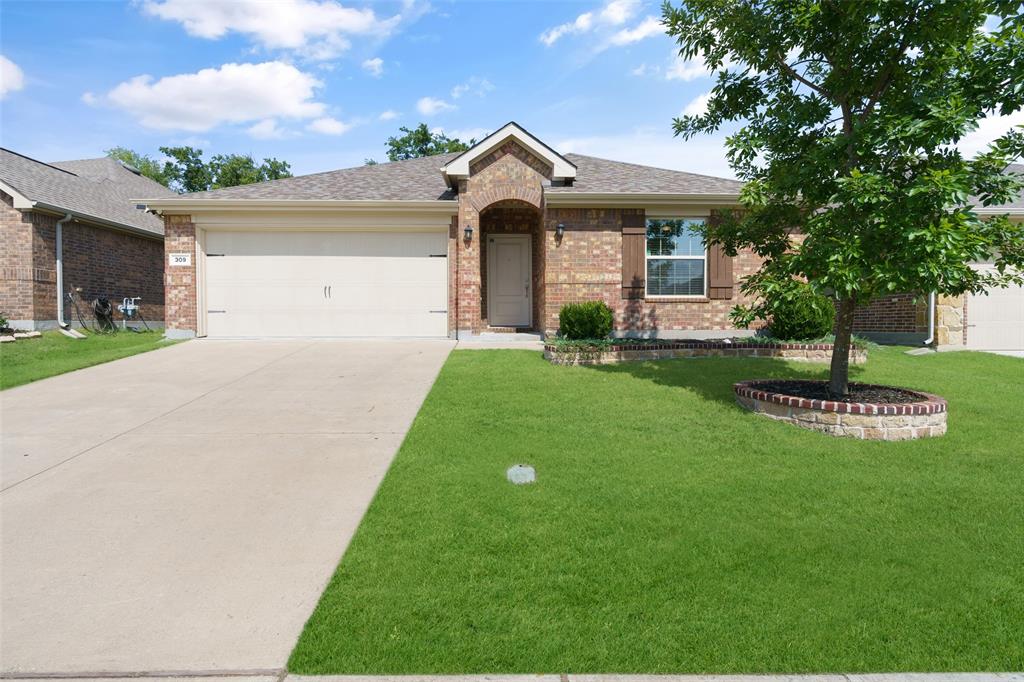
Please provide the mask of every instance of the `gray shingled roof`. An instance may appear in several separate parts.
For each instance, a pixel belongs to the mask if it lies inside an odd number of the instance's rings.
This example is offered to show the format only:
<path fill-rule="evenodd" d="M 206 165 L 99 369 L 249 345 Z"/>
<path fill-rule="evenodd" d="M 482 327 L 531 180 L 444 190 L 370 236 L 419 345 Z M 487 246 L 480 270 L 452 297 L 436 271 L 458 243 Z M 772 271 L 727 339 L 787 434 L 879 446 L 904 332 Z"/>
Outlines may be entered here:
<path fill-rule="evenodd" d="M 455 200 L 456 194 L 446 187 L 440 168 L 460 154 L 445 154 L 435 156 L 352 168 L 196 193 L 181 195 L 182 202 L 194 200 Z M 631 194 L 635 193 L 722 194 L 738 193 L 743 183 L 732 180 L 613 161 L 575 154 L 566 154 L 565 158 L 577 166 L 577 176 L 573 185 L 551 187 L 546 190 L 558 194 L 590 192 Z"/>
<path fill-rule="evenodd" d="M 735 180 L 616 161 L 570 153 L 563 156 L 577 166 L 577 175 L 572 185 L 567 187 L 559 186 L 545 190 L 554 193 L 693 194 L 738 194 L 744 183 Z"/>
<path fill-rule="evenodd" d="M 456 195 L 446 186 L 440 170 L 445 163 L 458 155 L 454 153 L 351 168 L 181 195 L 182 201 L 201 200 L 407 200 L 454 200 Z"/>
<path fill-rule="evenodd" d="M 163 222 L 157 217 L 136 208 L 132 199 L 141 195 L 154 198 L 176 196 L 171 190 L 128 169 L 115 160 L 107 158 L 60 162 L 49 165 L 0 147 L 0 179 L 29 200 L 41 203 L 56 210 L 72 212 L 158 235 L 163 235 Z"/>
<path fill-rule="evenodd" d="M 456 195 L 445 184 L 440 168 L 460 154 L 445 154 L 436 156 L 351 168 L 178 196 L 183 203 L 193 200 L 421 200 L 456 200 Z M 652 194 L 738 194 L 743 184 L 735 180 L 615 161 L 577 154 L 564 154 L 565 158 L 578 167 L 573 185 L 548 187 L 544 191 L 554 194 L 592 193 Z M 1024 196 L 1005 206 L 1012 209 L 1024 209 Z M 1009 172 L 1024 172 L 1024 164 L 1009 167 Z M 137 193 L 134 198 L 158 198 Z"/>
<path fill-rule="evenodd" d="M 1024 211 L 1024 192 L 1022 192 L 1016 199 L 999 207 L 1006 208 L 1018 209 Z M 1024 164 L 1010 164 L 1004 172 L 1024 175 Z"/>

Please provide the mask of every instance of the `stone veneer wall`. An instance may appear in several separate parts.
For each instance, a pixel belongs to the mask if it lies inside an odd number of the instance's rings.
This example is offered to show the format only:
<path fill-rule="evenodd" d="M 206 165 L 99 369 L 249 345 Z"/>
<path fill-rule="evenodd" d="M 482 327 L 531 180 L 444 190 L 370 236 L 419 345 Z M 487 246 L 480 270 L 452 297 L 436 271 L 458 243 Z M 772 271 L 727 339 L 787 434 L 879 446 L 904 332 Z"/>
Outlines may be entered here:
<path fill-rule="evenodd" d="M 798 361 L 827 363 L 831 360 L 832 344 L 784 344 L 726 343 L 719 341 L 672 341 L 658 344 L 618 344 L 606 349 L 568 349 L 549 344 L 545 345 L 543 356 L 555 365 L 590 365 L 613 364 L 622 362 L 690 358 L 723 357 L 752 357 L 775 358 Z M 853 349 L 850 358 L 850 364 L 864 364 L 867 360 L 867 351 L 863 349 Z"/>
<path fill-rule="evenodd" d="M 937 396 L 920 392 L 920 402 L 897 404 L 848 403 L 807 399 L 759 390 L 754 382 L 738 382 L 734 387 L 738 403 L 745 408 L 771 418 L 788 422 L 800 427 L 833 435 L 870 440 L 905 440 L 944 435 L 947 429 L 947 405 L 945 400 Z"/>
<path fill-rule="evenodd" d="M 935 343 L 940 346 L 953 345 L 967 345 L 967 313 L 966 296 L 950 296 L 938 295 L 936 299 L 935 324 Z"/>

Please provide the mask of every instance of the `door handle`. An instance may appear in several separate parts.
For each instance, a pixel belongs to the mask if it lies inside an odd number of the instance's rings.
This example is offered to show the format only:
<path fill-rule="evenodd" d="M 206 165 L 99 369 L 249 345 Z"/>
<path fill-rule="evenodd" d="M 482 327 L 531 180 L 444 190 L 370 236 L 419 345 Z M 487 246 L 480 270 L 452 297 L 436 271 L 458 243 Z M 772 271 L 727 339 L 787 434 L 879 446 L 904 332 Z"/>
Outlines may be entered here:
<path fill-rule="evenodd" d="M 329 285 L 328 288 L 328 298 L 332 298 L 332 285 Z"/>
<path fill-rule="evenodd" d="M 328 286 L 324 285 L 323 290 L 323 295 L 326 300 L 327 297 L 327 287 Z"/>

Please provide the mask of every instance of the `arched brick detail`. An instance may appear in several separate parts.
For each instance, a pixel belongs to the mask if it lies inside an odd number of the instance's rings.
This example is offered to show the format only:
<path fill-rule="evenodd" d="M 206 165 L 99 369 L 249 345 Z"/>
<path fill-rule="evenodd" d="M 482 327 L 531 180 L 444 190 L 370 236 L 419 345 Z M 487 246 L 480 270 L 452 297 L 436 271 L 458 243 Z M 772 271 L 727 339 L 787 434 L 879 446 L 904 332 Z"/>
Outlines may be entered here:
<path fill-rule="evenodd" d="M 501 201 L 514 200 L 525 202 L 540 210 L 542 208 L 543 192 L 539 187 L 530 187 L 513 183 L 502 183 L 493 185 L 473 197 L 471 201 L 472 207 L 478 212 L 482 212 L 485 208 Z"/>

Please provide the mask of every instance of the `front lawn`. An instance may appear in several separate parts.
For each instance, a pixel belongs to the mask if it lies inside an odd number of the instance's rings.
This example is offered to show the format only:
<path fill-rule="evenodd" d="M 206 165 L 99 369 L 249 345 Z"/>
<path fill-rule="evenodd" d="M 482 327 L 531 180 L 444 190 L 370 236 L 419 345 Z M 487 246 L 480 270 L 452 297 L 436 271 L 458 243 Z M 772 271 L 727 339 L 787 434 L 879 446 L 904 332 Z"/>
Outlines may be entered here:
<path fill-rule="evenodd" d="M 135 333 L 130 331 L 113 334 L 90 334 L 84 339 L 71 339 L 56 331 L 44 333 L 41 338 L 20 340 L 0 345 L 0 390 L 86 367 L 99 364 L 155 349 L 166 345 L 161 332 L 151 332 Z"/>
<path fill-rule="evenodd" d="M 767 359 L 701 359 L 596 367 L 554 367 L 530 351 L 454 351 L 436 382 L 356 536 L 296 646 L 288 667 L 305 674 L 606 672 L 701 673 L 1024 670 L 1024 449 L 1021 445 L 1024 361 L 968 352 L 909 357 L 897 349 L 876 348 L 855 379 L 922 389 L 950 399 L 948 436 L 900 443 L 835 439 L 743 411 L 734 404 L 730 383 L 748 378 L 825 376 L 824 368 Z M 518 462 L 537 467 L 537 484 L 515 487 L 505 480 L 505 469 Z"/>

